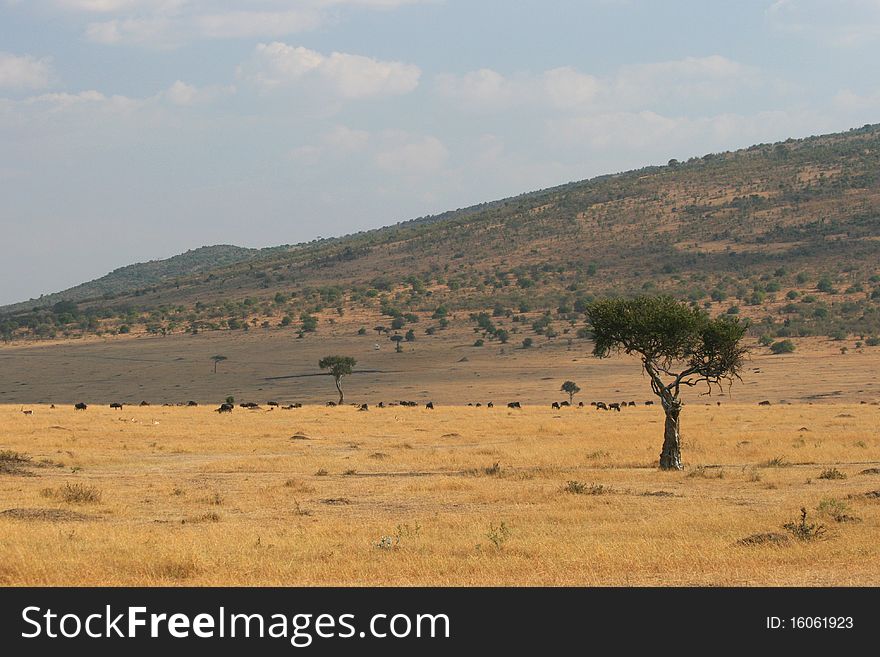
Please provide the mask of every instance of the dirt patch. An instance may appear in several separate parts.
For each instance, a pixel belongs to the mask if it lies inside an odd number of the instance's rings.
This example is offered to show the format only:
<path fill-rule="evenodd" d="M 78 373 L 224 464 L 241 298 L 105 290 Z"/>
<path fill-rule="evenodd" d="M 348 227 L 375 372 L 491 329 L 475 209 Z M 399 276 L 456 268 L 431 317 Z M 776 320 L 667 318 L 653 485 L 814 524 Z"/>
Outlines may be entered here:
<path fill-rule="evenodd" d="M 84 521 L 96 519 L 94 517 L 73 511 L 62 509 L 40 508 L 12 508 L 0 512 L 0 516 L 11 518 L 18 520 L 40 520 L 52 522 L 77 521 Z"/>
<path fill-rule="evenodd" d="M 642 496 L 655 497 L 676 497 L 675 493 L 667 491 L 650 491 L 642 493 Z"/>
<path fill-rule="evenodd" d="M 880 468 L 869 468 L 861 471 L 859 474 L 864 475 L 876 475 L 880 474 Z"/>

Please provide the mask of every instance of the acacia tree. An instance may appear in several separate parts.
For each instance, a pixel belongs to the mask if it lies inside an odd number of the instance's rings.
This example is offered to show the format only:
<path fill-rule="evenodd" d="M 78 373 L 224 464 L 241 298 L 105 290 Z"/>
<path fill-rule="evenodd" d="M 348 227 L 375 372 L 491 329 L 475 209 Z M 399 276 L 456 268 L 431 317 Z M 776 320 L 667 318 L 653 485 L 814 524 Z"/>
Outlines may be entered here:
<path fill-rule="evenodd" d="M 357 361 L 354 357 L 334 355 L 335 356 L 327 356 L 321 359 L 318 364 L 319 368 L 329 370 L 329 374 L 334 377 L 335 384 L 339 394 L 339 404 L 344 403 L 344 396 L 341 384 L 342 376 L 350 375 Z"/>
<path fill-rule="evenodd" d="M 214 364 L 213 372 L 216 374 L 218 364 L 223 361 L 227 360 L 227 357 L 222 355 L 215 355 L 210 358 Z"/>
<path fill-rule="evenodd" d="M 569 396 L 569 402 L 572 403 L 574 395 L 581 391 L 581 389 L 574 381 L 566 380 L 562 385 L 560 389 L 561 391 L 566 392 Z"/>
<path fill-rule="evenodd" d="M 739 378 L 747 349 L 740 344 L 749 324 L 727 315 L 712 319 L 703 311 L 666 296 L 653 297 L 641 296 L 630 299 L 603 299 L 590 304 L 586 311 L 595 343 L 593 354 L 598 357 L 606 357 L 617 351 L 638 355 L 649 378 L 653 392 L 659 397 L 666 416 L 663 446 L 660 457 L 660 469 L 682 469 L 681 458 L 680 414 L 683 403 L 680 397 L 682 386 L 692 387 L 705 382 L 709 395 L 715 385 L 720 389 L 725 381 L 729 384 Z"/>

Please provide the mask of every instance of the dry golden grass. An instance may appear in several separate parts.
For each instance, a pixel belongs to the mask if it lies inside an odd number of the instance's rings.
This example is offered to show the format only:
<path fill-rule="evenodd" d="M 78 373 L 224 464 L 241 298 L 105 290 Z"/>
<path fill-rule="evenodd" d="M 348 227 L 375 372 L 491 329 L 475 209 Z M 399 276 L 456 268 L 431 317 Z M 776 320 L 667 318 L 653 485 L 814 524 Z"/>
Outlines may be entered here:
<path fill-rule="evenodd" d="M 435 411 L 397 407 L 359 412 L 351 407 L 217 413 L 208 408 L 127 408 L 121 413 L 94 406 L 85 412 L 36 405 L 27 417 L 16 407 L 0 406 L 1 448 L 32 457 L 0 477 L 0 584 L 22 585 L 880 585 L 880 499 L 864 495 L 880 489 L 880 474 L 861 473 L 880 466 L 880 407 L 871 405 L 795 405 L 765 407 L 688 405 L 684 417 L 686 471 L 668 474 L 655 469 L 663 417 L 657 408 L 638 407 L 618 414 L 582 409 L 440 407 Z M 801 507 L 828 531 L 823 540 L 800 542 L 781 527 L 798 518 Z M 784 544 L 739 545 L 738 540 L 758 533 L 778 533 L 791 537 Z M 819 478 L 833 468 L 846 478 Z"/>

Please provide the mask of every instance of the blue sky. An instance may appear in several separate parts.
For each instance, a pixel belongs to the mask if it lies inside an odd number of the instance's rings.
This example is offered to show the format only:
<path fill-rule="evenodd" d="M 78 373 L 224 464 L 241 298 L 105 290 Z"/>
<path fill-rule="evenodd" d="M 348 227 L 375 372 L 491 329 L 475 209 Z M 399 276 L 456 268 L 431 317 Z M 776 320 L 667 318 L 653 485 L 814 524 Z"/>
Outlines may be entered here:
<path fill-rule="evenodd" d="M 597 175 L 775 140 L 842 130 L 880 121 L 880 0 L 743 0 L 739 2 L 601 0 L 0 0 L 0 303 L 18 301 L 74 285 L 130 263 L 168 256 L 206 244 L 273 245 L 347 233 Z"/>

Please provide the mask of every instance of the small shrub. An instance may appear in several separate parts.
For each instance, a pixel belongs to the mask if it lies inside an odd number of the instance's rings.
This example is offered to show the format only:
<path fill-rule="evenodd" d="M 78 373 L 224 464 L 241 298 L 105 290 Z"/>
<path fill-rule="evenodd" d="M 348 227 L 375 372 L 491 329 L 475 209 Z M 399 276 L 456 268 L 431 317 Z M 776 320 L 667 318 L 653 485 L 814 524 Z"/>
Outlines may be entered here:
<path fill-rule="evenodd" d="M 772 353 L 777 355 L 791 353 L 795 351 L 796 347 L 794 343 L 790 340 L 785 340 L 777 341 L 770 345 L 770 349 Z"/>
<path fill-rule="evenodd" d="M 798 540 L 805 541 L 811 541 L 820 539 L 824 537 L 826 533 L 826 529 L 823 525 L 807 522 L 808 515 L 806 509 L 802 507 L 801 510 L 800 520 L 786 523 L 782 526 Z"/>
<path fill-rule="evenodd" d="M 586 495 L 598 495 L 610 493 L 612 492 L 612 488 L 599 484 L 587 484 L 574 480 L 569 480 L 566 484 L 563 490 L 568 493 Z"/>
<path fill-rule="evenodd" d="M 763 467 L 786 467 L 791 466 L 789 462 L 785 460 L 785 458 L 781 456 L 777 456 L 763 463 Z"/>
<path fill-rule="evenodd" d="M 495 547 L 500 550 L 510 537 L 510 531 L 505 522 L 501 521 L 497 527 L 494 523 L 490 523 L 486 536 Z"/>
<path fill-rule="evenodd" d="M 846 479 L 846 474 L 841 472 L 835 468 L 830 468 L 822 471 L 818 477 L 819 479 L 832 480 L 839 480 Z"/>
<path fill-rule="evenodd" d="M 499 462 L 495 462 L 493 465 L 483 468 L 483 474 L 490 476 L 497 476 L 502 473 L 502 469 Z"/>
<path fill-rule="evenodd" d="M 73 484 L 67 483 L 63 487 L 56 489 L 42 489 L 41 494 L 45 497 L 52 497 L 71 504 L 87 504 L 100 503 L 102 496 L 102 491 L 96 487 L 79 483 Z"/>

